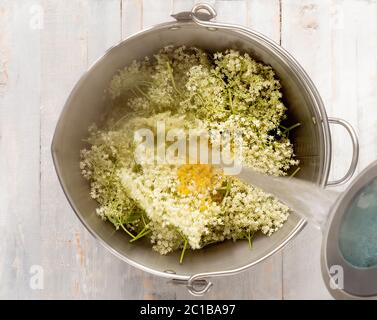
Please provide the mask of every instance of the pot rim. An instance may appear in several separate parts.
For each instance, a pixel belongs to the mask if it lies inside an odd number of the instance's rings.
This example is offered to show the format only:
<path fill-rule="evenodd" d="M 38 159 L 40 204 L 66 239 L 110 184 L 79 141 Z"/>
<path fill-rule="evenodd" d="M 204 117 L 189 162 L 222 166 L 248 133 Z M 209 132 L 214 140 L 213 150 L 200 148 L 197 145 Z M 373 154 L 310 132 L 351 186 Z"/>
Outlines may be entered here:
<path fill-rule="evenodd" d="M 56 137 L 62 124 L 61 120 L 63 116 L 67 111 L 68 106 L 81 85 L 88 77 L 91 70 L 109 56 L 112 51 L 126 44 L 130 41 L 152 31 L 169 28 L 178 28 L 183 25 L 193 25 L 202 28 L 192 21 L 172 21 L 158 24 L 145 28 L 129 36 L 107 49 L 104 54 L 94 61 L 81 76 L 71 91 L 63 107 L 52 139 L 51 148 L 52 157 L 57 176 L 64 193 L 71 207 L 81 222 L 89 232 L 99 243 L 113 254 L 130 265 L 151 274 L 174 280 L 193 281 L 193 278 L 205 277 L 207 274 L 183 275 L 156 270 L 134 261 L 118 252 L 99 236 L 86 222 L 80 213 L 69 194 L 67 186 L 61 177 L 60 166 L 56 154 Z M 331 136 L 328 119 L 323 102 L 318 91 L 313 82 L 303 68 L 291 54 L 277 43 L 260 33 L 254 30 L 248 28 L 249 32 L 247 33 L 229 29 L 230 32 L 241 33 L 245 36 L 251 38 L 252 35 L 275 54 L 280 55 L 282 59 L 294 72 L 302 82 L 308 95 L 315 105 L 321 122 L 316 124 L 322 129 L 324 143 L 323 148 L 324 155 L 323 168 L 323 172 L 317 183 L 322 187 L 326 186 L 329 174 L 331 161 Z M 306 220 L 302 217 L 289 235 L 281 244 L 259 259 L 236 269 L 207 273 L 212 276 L 221 276 L 239 273 L 253 266 L 269 257 L 280 250 L 301 231 L 306 224 Z"/>

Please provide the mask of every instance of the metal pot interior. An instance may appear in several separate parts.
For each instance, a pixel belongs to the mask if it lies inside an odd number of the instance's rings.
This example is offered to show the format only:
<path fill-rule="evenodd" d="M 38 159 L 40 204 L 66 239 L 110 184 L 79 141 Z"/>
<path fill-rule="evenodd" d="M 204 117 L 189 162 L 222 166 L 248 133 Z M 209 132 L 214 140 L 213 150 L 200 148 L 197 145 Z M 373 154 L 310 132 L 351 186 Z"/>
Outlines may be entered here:
<path fill-rule="evenodd" d="M 243 241 L 222 243 L 197 251 L 187 252 L 184 263 L 179 265 L 179 253 L 162 256 L 152 250 L 148 243 L 141 241 L 134 244 L 129 243 L 127 235 L 120 231 L 116 232 L 111 224 L 103 222 L 95 213 L 97 203 L 89 197 L 89 189 L 88 182 L 82 178 L 79 167 L 79 151 L 86 146 L 83 140 L 87 135 L 87 127 L 94 122 L 98 122 L 101 116 L 106 110 L 106 99 L 104 91 L 115 72 L 132 61 L 154 53 L 164 46 L 172 44 L 177 45 L 196 46 L 211 51 L 233 48 L 247 52 L 257 59 L 273 67 L 281 80 L 283 87 L 284 101 L 289 110 L 289 123 L 301 122 L 301 126 L 293 131 L 292 137 L 295 145 L 295 152 L 300 162 L 301 169 L 298 177 L 322 185 L 326 183 L 329 168 L 330 146 L 330 139 L 326 116 L 321 102 L 314 89 L 292 66 L 291 62 L 278 53 L 274 47 L 260 39 L 257 34 L 252 36 L 229 30 L 220 29 L 215 31 L 200 27 L 192 23 L 170 23 L 161 25 L 135 35 L 109 50 L 102 58 L 98 60 L 80 80 L 73 90 L 60 117 L 53 140 L 52 149 L 54 161 L 60 181 L 66 195 L 79 218 L 93 235 L 112 252 L 132 265 L 161 276 L 186 279 L 191 275 L 199 273 L 232 270 L 252 265 L 262 260 L 280 248 L 302 228 L 303 220 L 293 213 L 282 229 L 270 237 L 260 236 L 256 238 L 252 249 Z M 171 269 L 176 275 L 164 272 Z"/>

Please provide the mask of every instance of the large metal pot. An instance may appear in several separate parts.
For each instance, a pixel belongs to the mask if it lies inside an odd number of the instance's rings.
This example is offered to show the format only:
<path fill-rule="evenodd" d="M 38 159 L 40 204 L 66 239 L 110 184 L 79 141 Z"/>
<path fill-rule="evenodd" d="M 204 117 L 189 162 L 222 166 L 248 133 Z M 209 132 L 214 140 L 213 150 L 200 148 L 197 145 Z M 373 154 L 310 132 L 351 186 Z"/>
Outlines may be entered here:
<path fill-rule="evenodd" d="M 126 235 L 120 232 L 116 232 L 110 223 L 104 223 L 95 213 L 97 203 L 90 198 L 88 182 L 82 178 L 79 167 L 79 151 L 86 146 L 83 140 L 88 134 L 87 129 L 90 124 L 98 121 L 106 106 L 104 90 L 117 70 L 137 59 L 153 54 L 164 46 L 172 44 L 177 45 L 196 46 L 211 51 L 233 48 L 249 53 L 257 59 L 272 66 L 281 80 L 283 88 L 284 101 L 289 110 L 289 119 L 293 122 L 301 122 L 301 126 L 295 130 L 293 138 L 296 153 L 299 160 L 301 169 L 298 177 L 315 183 L 322 186 L 340 184 L 348 180 L 354 172 L 357 163 L 358 145 L 355 133 L 348 123 L 342 120 L 328 118 L 322 101 L 314 85 L 302 68 L 291 55 L 277 44 L 259 33 L 241 26 L 217 23 L 209 21 L 217 15 L 213 8 L 205 4 L 200 4 L 195 6 L 191 12 L 184 12 L 174 15 L 176 21 L 162 24 L 149 28 L 131 36 L 106 52 L 82 77 L 72 91 L 65 105 L 57 125 L 52 144 L 52 153 L 56 170 L 65 193 L 77 216 L 86 227 L 104 246 L 121 259 L 138 268 L 156 275 L 172 279 L 186 284 L 191 293 L 198 295 L 207 291 L 211 285 L 207 278 L 240 272 L 258 263 L 279 250 L 303 228 L 305 221 L 293 212 L 283 228 L 270 237 L 256 237 L 252 251 L 243 241 L 235 242 L 227 242 L 196 251 L 189 252 L 185 258 L 185 263 L 181 265 L 177 254 L 161 256 L 153 251 L 147 242 L 129 243 Z M 329 123 L 340 124 L 347 129 L 352 139 L 354 154 L 349 170 L 343 178 L 334 182 L 328 182 L 328 177 L 331 158 L 331 139 Z"/>

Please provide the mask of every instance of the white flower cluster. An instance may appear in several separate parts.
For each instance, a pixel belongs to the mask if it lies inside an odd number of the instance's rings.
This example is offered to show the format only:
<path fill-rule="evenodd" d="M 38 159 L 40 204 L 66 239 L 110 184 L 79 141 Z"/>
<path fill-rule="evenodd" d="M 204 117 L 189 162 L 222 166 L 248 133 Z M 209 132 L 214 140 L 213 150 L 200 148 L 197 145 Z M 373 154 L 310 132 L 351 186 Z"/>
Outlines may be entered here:
<path fill-rule="evenodd" d="M 280 125 L 285 116 L 286 109 L 281 100 L 280 84 L 271 67 L 258 63 L 247 54 L 241 55 L 238 51 L 229 50 L 224 53 L 215 53 L 213 66 L 203 65 L 194 66 L 190 70 L 186 87 L 190 97 L 180 104 L 188 111 L 194 109 L 195 114 L 204 119 L 208 124 L 208 129 L 223 132 L 236 130 L 241 131 L 243 136 L 244 164 L 250 166 L 259 171 L 273 175 L 284 175 L 290 167 L 299 164 L 296 160 L 292 159 L 293 147 L 287 136 L 282 134 Z"/>
<path fill-rule="evenodd" d="M 188 129 L 194 127 L 222 132 L 238 130 L 242 132 L 243 144 L 243 164 L 265 173 L 275 175 L 285 175 L 289 168 L 299 163 L 294 159 L 293 148 L 288 136 L 289 132 L 281 123 L 285 118 L 286 109 L 281 100 L 280 84 L 271 68 L 255 61 L 249 55 L 230 50 L 209 55 L 198 48 L 166 47 L 152 58 L 133 63 L 113 77 L 108 90 L 111 100 L 111 110 L 106 126 L 100 130 L 92 129 L 88 141 L 91 147 L 82 151 L 80 165 L 83 176 L 91 182 L 91 196 L 99 202 L 98 214 L 113 223 L 115 227 L 124 229 L 134 241 L 144 236 L 149 237 L 154 249 L 163 255 L 180 248 L 199 249 L 210 244 L 226 240 L 251 239 L 258 230 L 269 236 L 281 227 L 288 217 L 289 209 L 272 196 L 231 176 L 227 176 L 219 169 L 207 164 L 185 164 L 181 165 L 155 164 L 139 164 L 134 157 L 135 146 L 132 134 L 139 128 L 148 128 L 155 132 L 157 121 L 164 119 L 169 128 Z"/>

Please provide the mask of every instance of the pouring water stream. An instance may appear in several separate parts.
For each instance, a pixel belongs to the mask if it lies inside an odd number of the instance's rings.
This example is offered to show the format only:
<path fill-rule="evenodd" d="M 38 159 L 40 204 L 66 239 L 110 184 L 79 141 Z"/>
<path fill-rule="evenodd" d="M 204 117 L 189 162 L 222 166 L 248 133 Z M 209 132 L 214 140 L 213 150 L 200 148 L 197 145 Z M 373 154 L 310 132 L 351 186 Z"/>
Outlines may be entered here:
<path fill-rule="evenodd" d="M 311 182 L 291 177 L 280 177 L 272 176 L 260 173 L 246 166 L 238 167 L 236 172 L 232 171 L 232 174 L 241 180 L 262 190 L 273 195 L 280 200 L 293 211 L 321 230 L 323 230 L 326 223 L 332 206 L 336 201 L 340 193 L 323 188 Z M 194 145 L 188 144 L 188 155 L 196 155 L 191 158 L 192 163 L 200 163 L 198 155 L 202 153 L 201 148 L 205 150 L 208 145 Z M 210 151 L 208 160 L 212 165 L 221 167 L 225 170 L 228 166 L 223 162 L 214 164 L 211 158 L 212 154 Z"/>
<path fill-rule="evenodd" d="M 337 192 L 326 190 L 313 183 L 295 178 L 283 177 L 276 177 L 258 173 L 252 169 L 245 167 L 243 167 L 237 177 L 245 182 L 261 189 L 275 196 L 288 206 L 292 210 L 322 230 L 326 222 L 331 208 L 339 195 Z"/>

